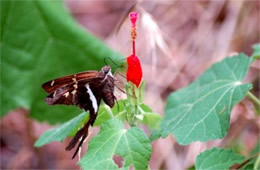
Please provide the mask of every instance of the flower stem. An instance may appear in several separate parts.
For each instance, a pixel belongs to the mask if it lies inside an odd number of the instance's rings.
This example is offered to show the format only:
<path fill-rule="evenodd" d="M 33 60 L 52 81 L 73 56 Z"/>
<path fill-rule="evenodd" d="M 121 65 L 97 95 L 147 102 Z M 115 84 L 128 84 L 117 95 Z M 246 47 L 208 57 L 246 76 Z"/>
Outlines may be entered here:
<path fill-rule="evenodd" d="M 135 85 L 133 84 L 131 84 L 132 96 L 133 96 L 132 101 L 133 99 L 133 105 L 134 105 L 132 117 L 130 125 L 133 126 L 135 126 L 136 117 L 135 117 L 138 113 L 137 114 L 138 110 L 137 105 L 138 107 L 137 102 L 137 95 L 135 89 Z"/>
<path fill-rule="evenodd" d="M 248 98 L 254 103 L 257 111 L 257 114 L 260 115 L 259 111 L 260 107 L 260 100 L 249 91 L 247 94 Z"/>
<path fill-rule="evenodd" d="M 135 57 L 135 40 L 132 41 L 133 49 L 133 54 Z"/>

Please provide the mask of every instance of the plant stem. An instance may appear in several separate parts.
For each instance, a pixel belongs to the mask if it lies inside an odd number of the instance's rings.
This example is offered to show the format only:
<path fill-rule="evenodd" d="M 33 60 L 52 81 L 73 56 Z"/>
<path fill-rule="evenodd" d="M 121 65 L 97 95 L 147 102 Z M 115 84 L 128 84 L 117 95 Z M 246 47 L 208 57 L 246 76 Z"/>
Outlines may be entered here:
<path fill-rule="evenodd" d="M 260 162 L 260 156 L 258 155 L 257 159 L 254 165 L 254 170 L 257 170 L 259 166 Z"/>
<path fill-rule="evenodd" d="M 260 100 L 249 91 L 247 94 L 248 98 L 255 104 L 257 110 L 258 116 L 259 114 L 260 104 Z"/>

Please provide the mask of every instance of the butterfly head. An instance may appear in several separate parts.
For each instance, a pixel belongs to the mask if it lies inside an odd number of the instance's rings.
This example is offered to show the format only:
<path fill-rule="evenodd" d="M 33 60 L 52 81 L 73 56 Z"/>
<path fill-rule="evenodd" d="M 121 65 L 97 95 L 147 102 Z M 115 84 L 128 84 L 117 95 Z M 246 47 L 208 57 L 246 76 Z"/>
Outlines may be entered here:
<path fill-rule="evenodd" d="M 109 75 L 109 76 L 113 77 L 112 73 L 111 72 L 111 67 L 109 66 L 105 66 L 102 68 L 102 72 L 107 76 Z"/>

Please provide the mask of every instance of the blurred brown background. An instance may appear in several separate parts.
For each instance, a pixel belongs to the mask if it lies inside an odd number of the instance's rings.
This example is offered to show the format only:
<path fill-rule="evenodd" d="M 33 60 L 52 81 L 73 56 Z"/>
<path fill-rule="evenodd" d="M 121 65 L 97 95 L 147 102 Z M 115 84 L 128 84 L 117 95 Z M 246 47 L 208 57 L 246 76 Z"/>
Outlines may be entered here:
<path fill-rule="evenodd" d="M 228 0 L 197 1 L 193 0 L 175 1 L 165 0 L 142 1 L 98 0 L 67 0 L 66 4 L 77 21 L 84 27 L 104 41 L 110 46 L 121 53 L 126 57 L 131 54 L 130 23 L 128 19 L 128 13 L 132 10 L 139 12 L 138 26 L 137 52 L 142 64 L 144 74 L 143 78 L 147 85 L 145 103 L 151 107 L 154 111 L 162 115 L 166 100 L 169 93 L 189 84 L 214 63 L 238 52 L 242 52 L 252 55 L 252 45 L 260 42 L 260 1 Z M 41 133 L 51 127 L 46 124 L 41 124 L 28 118 L 28 111 L 18 109 L 4 117 L 1 123 L 1 168 L 26 169 L 36 169 L 40 168 L 49 169 L 80 169 L 75 164 L 77 160 L 70 160 L 72 154 L 65 151 L 65 147 L 68 141 L 63 143 L 55 142 L 38 149 L 32 147 L 35 140 L 39 137 Z M 259 119 L 254 112 L 254 107 L 249 100 L 245 99 L 234 108 L 231 115 L 231 126 L 227 136 L 222 140 L 211 141 L 206 143 L 196 142 L 187 146 L 179 146 L 172 136 L 153 142 L 153 152 L 150 162 L 150 169 L 171 169 L 177 170 L 186 169 L 194 164 L 197 155 L 204 150 L 214 146 L 225 147 L 231 147 L 241 154 L 248 156 L 258 140 L 260 127 Z M 245 81 L 252 82 L 254 86 L 253 93 L 259 97 L 259 76 L 260 64 L 257 60 L 251 67 Z M 94 128 L 93 135 L 98 130 Z"/>

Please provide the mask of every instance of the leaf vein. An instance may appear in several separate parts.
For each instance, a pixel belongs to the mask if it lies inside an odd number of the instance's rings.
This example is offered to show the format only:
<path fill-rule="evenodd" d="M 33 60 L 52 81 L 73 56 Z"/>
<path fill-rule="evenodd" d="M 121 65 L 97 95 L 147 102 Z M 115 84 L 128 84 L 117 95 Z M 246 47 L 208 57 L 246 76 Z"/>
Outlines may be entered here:
<path fill-rule="evenodd" d="M 208 117 L 213 110 L 214 108 L 215 110 L 216 105 L 220 102 L 224 95 L 231 89 L 233 88 L 231 87 L 227 89 L 221 96 L 221 98 L 220 96 L 216 103 L 208 113 L 200 120 L 196 123 L 194 125 L 185 136 L 181 141 L 180 143 L 181 143 L 185 140 L 188 135 L 189 137 L 189 135 L 193 130 L 194 128 Z"/>

